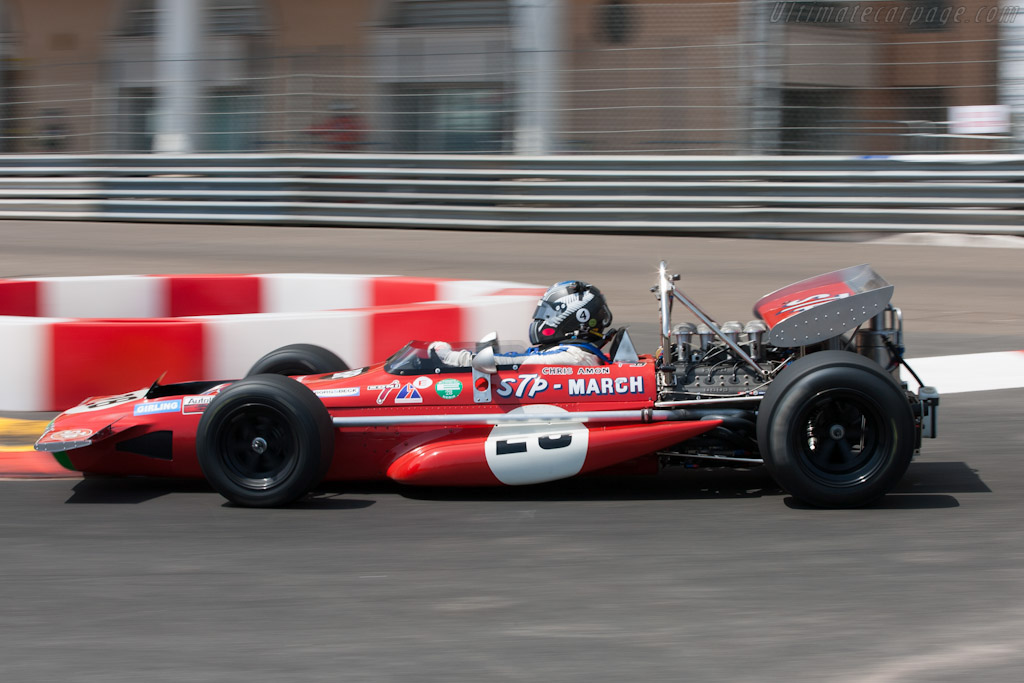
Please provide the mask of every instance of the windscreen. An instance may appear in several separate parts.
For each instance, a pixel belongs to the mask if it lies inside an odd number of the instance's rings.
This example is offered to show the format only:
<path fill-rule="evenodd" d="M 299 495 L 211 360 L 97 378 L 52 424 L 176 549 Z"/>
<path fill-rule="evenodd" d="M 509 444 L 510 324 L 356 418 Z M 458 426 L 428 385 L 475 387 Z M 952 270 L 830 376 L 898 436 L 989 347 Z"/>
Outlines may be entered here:
<path fill-rule="evenodd" d="M 385 370 L 390 373 L 400 375 L 431 373 L 438 371 L 447 372 L 470 371 L 469 367 L 454 366 L 443 363 L 436 353 L 431 351 L 430 346 L 433 342 L 416 340 L 409 343 L 390 357 L 385 363 Z M 495 353 L 524 353 L 527 347 L 525 343 L 519 341 L 501 342 L 495 349 Z M 453 351 L 467 350 L 475 354 L 477 349 L 477 342 L 449 342 Z"/>

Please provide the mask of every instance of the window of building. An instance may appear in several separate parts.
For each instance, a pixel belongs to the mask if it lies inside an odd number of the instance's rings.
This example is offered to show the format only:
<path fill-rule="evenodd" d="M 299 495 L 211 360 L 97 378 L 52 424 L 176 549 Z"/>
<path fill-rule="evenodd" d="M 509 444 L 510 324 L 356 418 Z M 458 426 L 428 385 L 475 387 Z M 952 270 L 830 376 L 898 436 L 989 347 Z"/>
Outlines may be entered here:
<path fill-rule="evenodd" d="M 239 35 L 248 35 L 266 32 L 267 28 L 262 3 L 242 0 L 208 0 L 206 23 L 208 32 L 216 34 Z"/>
<path fill-rule="evenodd" d="M 228 151 L 255 149 L 258 144 L 256 133 L 262 101 L 256 92 L 238 85 L 241 79 L 253 74 L 258 63 L 250 57 L 257 54 L 268 29 L 265 0 L 198 0 L 199 20 L 203 34 L 195 57 L 200 82 L 195 93 L 196 128 L 191 143 L 197 150 Z M 126 0 L 120 4 L 121 14 L 115 37 L 108 45 L 112 56 L 108 79 L 117 97 L 111 113 L 117 125 L 110 136 L 116 149 L 128 151 L 151 151 L 156 129 L 160 71 L 157 48 L 166 4 L 157 0 Z"/>
<path fill-rule="evenodd" d="M 598 35 L 601 39 L 613 44 L 622 44 L 627 42 L 631 36 L 635 21 L 633 7 L 628 0 L 606 0 L 596 8 L 596 26 Z"/>
<path fill-rule="evenodd" d="M 931 30 L 942 30 L 948 28 L 952 23 L 952 13 L 948 0 L 907 0 L 909 20 L 903 22 L 909 29 L 918 31 Z"/>
<path fill-rule="evenodd" d="M 250 35 L 267 31 L 263 2 L 256 0 L 206 0 L 201 3 L 203 14 L 201 21 L 208 33 L 223 35 Z M 125 5 L 117 33 L 121 37 L 155 37 L 158 31 L 161 12 L 157 0 L 132 0 Z"/>
<path fill-rule="evenodd" d="M 17 32 L 12 24 L 13 17 L 6 1 L 0 0 L 0 152 L 21 151 L 18 146 L 23 143 L 17 138 L 25 134 L 26 122 L 24 117 L 22 100 L 34 98 L 24 96 L 20 88 L 23 84 L 22 60 L 18 60 L 19 52 L 15 44 Z"/>
<path fill-rule="evenodd" d="M 394 28 L 419 28 L 464 27 L 468 26 L 485 27 L 506 26 L 510 24 L 508 0 L 400 0 L 394 4 L 389 24 Z"/>
<path fill-rule="evenodd" d="M 26 118 L 23 113 L 25 105 L 20 102 L 25 98 L 20 88 L 23 84 L 24 72 L 20 71 L 13 60 L 4 58 L 0 64 L 0 152 L 10 152 L 23 151 L 24 141 L 17 139 L 28 133 Z"/>
<path fill-rule="evenodd" d="M 156 0 L 131 0 L 124 9 L 117 32 L 117 36 L 134 38 L 143 37 L 154 37 L 157 32 L 159 10 Z"/>
<path fill-rule="evenodd" d="M 843 152 L 852 146 L 849 138 L 849 128 L 856 128 L 858 122 L 846 119 L 847 91 L 836 88 L 787 88 L 782 91 L 782 112 L 781 151 L 788 153 L 820 152 L 824 153 Z"/>
<path fill-rule="evenodd" d="M 116 115 L 117 129 L 117 150 L 125 152 L 151 152 L 153 148 L 153 138 L 155 131 L 156 100 L 154 89 L 149 87 L 123 87 L 118 92 L 118 107 Z"/>
<path fill-rule="evenodd" d="M 904 110 L 900 133 L 906 140 L 906 150 L 917 152 L 934 152 L 943 151 L 946 147 L 948 138 L 942 137 L 947 132 L 948 104 L 945 89 L 932 87 L 922 88 L 907 88 L 902 93 Z"/>
<path fill-rule="evenodd" d="M 212 152 L 246 151 L 256 148 L 260 114 L 260 99 L 244 89 L 228 87 L 207 91 L 204 121 L 202 127 L 203 133 L 199 142 L 202 149 Z"/>
<path fill-rule="evenodd" d="M 947 110 L 946 93 L 944 88 L 929 87 L 921 88 L 916 87 L 904 89 L 904 94 L 907 120 L 924 120 L 943 123 L 947 117 Z"/>
<path fill-rule="evenodd" d="M 421 86 L 397 85 L 392 100 L 396 112 L 395 151 L 404 152 L 496 152 L 504 150 L 507 137 L 506 117 L 500 88 L 493 85 L 459 85 Z"/>

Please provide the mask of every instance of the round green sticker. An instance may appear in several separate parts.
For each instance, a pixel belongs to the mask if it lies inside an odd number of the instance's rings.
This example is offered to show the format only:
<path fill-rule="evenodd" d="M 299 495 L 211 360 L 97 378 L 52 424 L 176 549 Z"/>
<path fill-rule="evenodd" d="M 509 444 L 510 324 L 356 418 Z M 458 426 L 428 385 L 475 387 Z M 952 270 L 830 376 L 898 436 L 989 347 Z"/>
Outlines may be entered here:
<path fill-rule="evenodd" d="M 462 381 L 455 379 L 444 379 L 439 381 L 435 385 L 435 389 L 438 396 L 444 399 L 453 399 L 457 397 L 461 394 L 463 387 Z"/>

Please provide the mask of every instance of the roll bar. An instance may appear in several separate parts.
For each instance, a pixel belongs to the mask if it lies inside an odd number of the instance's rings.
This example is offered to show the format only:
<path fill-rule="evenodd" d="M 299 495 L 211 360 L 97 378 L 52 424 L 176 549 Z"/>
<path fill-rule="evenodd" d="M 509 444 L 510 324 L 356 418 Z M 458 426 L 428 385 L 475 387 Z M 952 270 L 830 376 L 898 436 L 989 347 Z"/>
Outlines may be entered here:
<path fill-rule="evenodd" d="M 669 365 L 674 362 L 671 352 L 671 334 L 672 326 L 671 319 L 672 303 L 674 299 L 685 306 L 697 317 L 699 321 L 708 326 L 716 336 L 726 344 L 734 354 L 746 364 L 762 379 L 766 378 L 765 372 L 750 355 L 743 350 L 738 344 L 724 335 L 718 324 L 695 303 L 683 294 L 674 283 L 680 280 L 680 274 L 668 274 L 666 261 L 661 261 L 659 265 L 659 285 L 651 290 L 657 291 L 660 305 L 662 348 L 665 359 Z"/>

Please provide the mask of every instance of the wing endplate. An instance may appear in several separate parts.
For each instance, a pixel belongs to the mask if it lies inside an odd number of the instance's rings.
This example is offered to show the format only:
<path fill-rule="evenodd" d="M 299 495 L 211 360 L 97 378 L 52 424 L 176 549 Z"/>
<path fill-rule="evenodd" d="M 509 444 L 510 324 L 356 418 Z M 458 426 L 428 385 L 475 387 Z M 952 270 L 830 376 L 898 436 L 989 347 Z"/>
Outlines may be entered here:
<path fill-rule="evenodd" d="M 771 329 L 768 340 L 774 346 L 787 348 L 811 345 L 842 334 L 883 312 L 891 299 L 894 288 L 866 263 L 804 280 L 775 291 L 761 298 L 754 306 L 754 314 L 766 322 Z"/>

